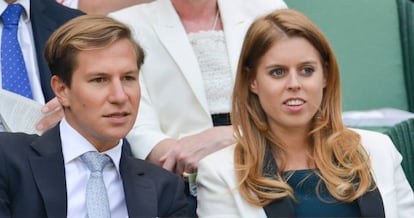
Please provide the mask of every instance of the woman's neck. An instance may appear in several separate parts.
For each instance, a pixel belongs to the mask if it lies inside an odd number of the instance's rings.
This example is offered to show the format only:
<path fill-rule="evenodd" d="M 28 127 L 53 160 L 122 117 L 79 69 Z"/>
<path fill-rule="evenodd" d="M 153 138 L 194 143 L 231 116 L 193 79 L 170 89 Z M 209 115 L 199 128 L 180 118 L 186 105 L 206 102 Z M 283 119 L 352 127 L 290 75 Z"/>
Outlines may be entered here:
<path fill-rule="evenodd" d="M 297 170 L 302 169 L 315 168 L 314 163 L 312 160 L 312 150 L 310 144 L 309 131 L 305 128 L 291 129 L 287 130 L 282 128 L 278 128 L 277 130 L 273 130 L 273 133 L 282 141 L 284 150 L 285 161 L 286 161 L 284 170 Z M 280 154 L 276 153 L 275 156 L 276 161 L 280 160 L 277 156 Z"/>
<path fill-rule="evenodd" d="M 174 7 L 187 33 L 188 32 L 194 32 L 214 30 L 213 29 L 214 26 L 217 26 L 214 29 L 222 29 L 221 24 L 219 17 L 219 13 L 217 4 L 217 0 L 171 0 Z M 216 25 L 214 25 L 216 21 Z"/>

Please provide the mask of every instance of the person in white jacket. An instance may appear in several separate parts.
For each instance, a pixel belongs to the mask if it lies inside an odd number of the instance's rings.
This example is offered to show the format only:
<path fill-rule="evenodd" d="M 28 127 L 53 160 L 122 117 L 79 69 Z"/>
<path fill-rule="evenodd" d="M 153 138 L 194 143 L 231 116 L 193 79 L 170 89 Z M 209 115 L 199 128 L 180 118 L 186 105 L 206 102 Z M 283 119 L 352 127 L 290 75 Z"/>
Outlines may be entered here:
<path fill-rule="evenodd" d="M 196 172 L 198 161 L 207 155 L 226 146 L 234 143 L 233 133 L 229 125 L 228 113 L 230 112 L 231 93 L 242 42 L 247 29 L 254 19 L 275 9 L 287 8 L 283 0 L 240 0 L 236 1 L 226 0 L 158 0 L 148 4 L 140 4 L 108 15 L 129 25 L 136 34 L 136 38 L 143 46 L 147 54 L 147 58 L 141 70 L 142 99 L 136 124 L 128 136 L 134 155 L 142 159 L 146 159 L 180 175 L 184 172 L 191 173 Z"/>
<path fill-rule="evenodd" d="M 363 130 L 350 129 L 344 126 L 341 116 L 341 104 L 340 75 L 337 61 L 333 51 L 326 38 L 314 23 L 301 13 L 290 9 L 275 11 L 254 21 L 247 33 L 242 49 L 234 87 L 231 118 L 236 140 L 235 145 L 229 146 L 202 159 L 199 164 L 197 180 L 198 186 L 198 204 L 197 213 L 199 217 L 393 217 L 412 217 L 414 213 L 414 195 L 400 164 L 402 159 L 388 136 L 380 133 Z"/>

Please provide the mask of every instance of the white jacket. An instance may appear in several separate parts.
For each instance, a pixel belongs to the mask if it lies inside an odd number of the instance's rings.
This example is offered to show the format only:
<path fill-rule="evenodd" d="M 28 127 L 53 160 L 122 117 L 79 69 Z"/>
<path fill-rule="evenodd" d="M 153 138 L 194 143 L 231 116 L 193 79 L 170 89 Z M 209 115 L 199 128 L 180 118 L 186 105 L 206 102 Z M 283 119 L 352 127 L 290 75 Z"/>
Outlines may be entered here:
<path fill-rule="evenodd" d="M 200 161 L 198 169 L 197 181 L 198 185 L 198 204 L 197 213 L 200 218 L 207 217 L 244 217 L 248 218 L 253 217 L 257 218 L 266 216 L 263 208 L 252 205 L 245 201 L 236 187 L 237 181 L 234 169 L 234 146 L 230 146 L 208 156 Z M 404 174 L 400 164 L 402 159 L 389 137 L 383 134 L 376 132 L 364 130 L 354 130 L 361 135 L 362 144 L 370 156 L 372 167 L 372 172 L 382 198 L 386 217 L 393 218 L 410 218 L 414 217 L 414 194 Z"/>
<path fill-rule="evenodd" d="M 131 145 L 134 155 L 144 160 L 154 146 L 164 139 L 169 138 L 179 138 L 198 133 L 213 126 L 207 103 L 201 71 L 185 30 L 170 0 L 158 0 L 147 4 L 141 4 L 109 14 L 109 16 L 129 25 L 135 34 L 136 38 L 145 51 L 146 55 L 140 78 L 142 94 L 137 122 L 127 138 Z M 259 16 L 278 8 L 287 8 L 283 0 L 218 0 L 219 8 L 231 67 L 234 77 L 236 72 L 237 64 L 243 40 L 248 28 L 254 19 Z"/>

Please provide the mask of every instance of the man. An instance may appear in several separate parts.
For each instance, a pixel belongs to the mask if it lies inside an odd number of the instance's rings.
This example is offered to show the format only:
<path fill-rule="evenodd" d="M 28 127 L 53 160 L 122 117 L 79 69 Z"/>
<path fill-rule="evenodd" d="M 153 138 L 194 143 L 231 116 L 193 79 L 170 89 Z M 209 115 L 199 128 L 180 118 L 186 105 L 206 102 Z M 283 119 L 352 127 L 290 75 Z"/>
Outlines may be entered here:
<path fill-rule="evenodd" d="M 22 50 L 25 63 L 30 81 L 31 88 L 33 93 L 33 99 L 38 102 L 43 104 L 53 98 L 54 94 L 50 86 L 50 81 L 51 75 L 43 56 L 43 51 L 45 43 L 54 30 L 69 20 L 84 13 L 65 7 L 52 0 L 5 0 L 0 2 L 0 13 L 2 14 L 6 9 L 9 4 L 20 4 L 24 9 L 18 25 L 19 44 Z"/>
<path fill-rule="evenodd" d="M 81 11 L 71 9 L 63 6 L 57 3 L 53 0 L 0 0 L 0 37 L 2 41 L 0 44 L 1 53 L 0 72 L 0 89 L 5 90 L 28 97 L 41 104 L 43 104 L 53 98 L 54 94 L 50 86 L 50 81 L 51 75 L 43 56 L 43 51 L 45 43 L 54 30 L 70 19 L 83 14 Z M 9 18 L 5 15 L 8 10 L 9 6 L 18 6 L 21 10 L 20 15 L 17 15 L 17 24 L 14 28 L 18 30 L 13 34 L 18 40 L 17 47 L 13 46 L 12 53 L 16 52 L 20 53 L 17 59 L 14 54 L 2 53 L 5 51 L 11 51 L 2 43 L 9 41 L 5 37 L 10 29 L 5 28 L 8 24 L 4 21 Z M 17 125 L 12 119 L 16 119 L 3 111 L 0 114 L 4 119 L 11 120 L 13 125 Z M 11 67 L 7 67 L 3 55 L 12 55 L 13 57 L 9 63 L 14 65 Z M 27 90 L 27 95 L 23 94 L 20 87 L 23 83 Z M 34 124 L 29 123 L 27 126 L 31 126 L 27 132 L 34 132 Z M 0 131 L 5 131 L 5 125 L 0 119 Z M 16 83 L 19 88 L 14 88 L 10 87 L 12 83 Z M 0 103 L 5 104 L 3 97 L 0 97 Z M 22 69 L 20 76 L 16 69 L 16 68 Z M 14 66 L 15 63 L 20 63 L 21 67 Z M 17 130 L 26 132 L 26 128 Z M 9 71 L 1 69 L 4 67 L 11 70 Z M 21 75 L 26 79 L 21 79 Z M 63 113 L 56 113 L 60 115 Z"/>
<path fill-rule="evenodd" d="M 18 133 L 0 133 L 0 217 L 126 217 L 154 217 L 185 216 L 187 203 L 181 178 L 142 160 L 134 159 L 131 155 L 129 145 L 124 138 L 132 127 L 136 119 L 140 97 L 140 89 L 138 79 L 138 72 L 144 58 L 143 50 L 131 37 L 131 32 L 126 26 L 110 18 L 101 16 L 84 15 L 70 21 L 58 29 L 47 42 L 45 49 L 45 56 L 52 73 L 51 85 L 63 109 L 65 117 L 57 126 L 46 132 L 41 136 Z M 98 155 L 94 160 L 108 159 L 102 172 L 94 172 L 89 165 L 100 165 L 88 158 L 88 154 Z"/>

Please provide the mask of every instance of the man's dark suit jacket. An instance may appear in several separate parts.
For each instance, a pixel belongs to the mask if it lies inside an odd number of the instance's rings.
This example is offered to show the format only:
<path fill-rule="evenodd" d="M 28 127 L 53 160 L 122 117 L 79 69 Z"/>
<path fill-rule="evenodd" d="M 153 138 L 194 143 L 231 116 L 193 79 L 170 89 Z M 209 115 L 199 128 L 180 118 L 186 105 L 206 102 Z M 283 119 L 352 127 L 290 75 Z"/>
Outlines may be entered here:
<path fill-rule="evenodd" d="M 83 14 L 81 11 L 68 8 L 58 3 L 54 0 L 30 0 L 30 18 L 32 26 L 34 42 L 35 46 L 41 84 L 42 90 L 46 101 L 48 101 L 54 97 L 54 94 L 51 88 L 50 83 L 51 73 L 44 58 L 43 53 L 44 48 L 46 42 L 49 37 L 55 30 L 66 22 L 75 17 Z"/>
<path fill-rule="evenodd" d="M 0 217 L 67 217 L 67 201 L 65 171 L 60 134 L 58 125 L 40 136 L 20 133 L 0 133 Z M 124 140 L 120 163 L 120 172 L 123 182 L 126 203 L 129 217 L 151 217 L 186 216 L 188 203 L 184 193 L 184 183 L 181 178 L 159 167 L 142 160 L 136 159 L 130 155 L 129 144 Z"/>

